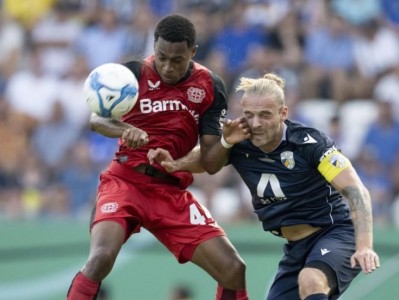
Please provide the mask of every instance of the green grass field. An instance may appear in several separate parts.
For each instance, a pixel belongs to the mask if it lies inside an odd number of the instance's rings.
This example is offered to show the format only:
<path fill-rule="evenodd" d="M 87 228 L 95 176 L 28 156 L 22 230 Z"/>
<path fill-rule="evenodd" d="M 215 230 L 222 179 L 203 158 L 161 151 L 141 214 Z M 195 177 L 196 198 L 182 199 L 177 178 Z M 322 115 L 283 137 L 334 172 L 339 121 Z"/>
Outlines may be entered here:
<path fill-rule="evenodd" d="M 71 279 L 84 262 L 88 253 L 88 245 L 89 239 L 86 222 L 45 222 L 0 222 L 0 300 L 55 300 L 64 299 Z M 144 231 L 129 240 L 119 256 L 113 271 L 104 282 L 111 295 L 110 300 L 168 300 L 171 289 L 180 283 L 191 287 L 196 300 L 213 300 L 216 284 L 210 277 L 197 267 L 189 263 L 181 266 L 148 232 Z M 280 257 L 283 240 L 261 230 L 260 224 L 256 223 L 230 225 L 224 224 L 225 229 L 247 264 L 247 284 L 251 300 L 260 300 L 265 298 L 265 292 L 274 274 Z M 397 299 L 399 294 L 399 230 L 379 230 L 375 229 L 375 248 L 379 253 L 383 265 L 378 271 L 370 275 L 360 274 L 341 300 L 362 300 Z"/>

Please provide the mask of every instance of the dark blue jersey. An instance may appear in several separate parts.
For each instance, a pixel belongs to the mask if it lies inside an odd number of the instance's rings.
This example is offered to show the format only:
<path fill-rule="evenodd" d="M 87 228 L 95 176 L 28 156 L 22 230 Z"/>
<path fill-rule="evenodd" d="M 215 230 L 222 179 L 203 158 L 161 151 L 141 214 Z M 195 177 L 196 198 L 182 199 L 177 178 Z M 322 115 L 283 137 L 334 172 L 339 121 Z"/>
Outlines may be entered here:
<path fill-rule="evenodd" d="M 254 209 L 263 225 L 263 229 L 278 235 L 280 227 L 300 224 L 308 224 L 321 227 L 337 223 L 350 221 L 349 210 L 342 197 L 331 185 L 320 172 L 318 167 L 322 159 L 333 151 L 337 151 L 333 141 L 323 133 L 313 128 L 307 127 L 300 123 L 287 120 L 285 135 L 281 143 L 274 151 L 267 153 L 256 147 L 248 140 L 235 145 L 230 154 L 230 162 L 238 172 L 250 191 Z"/>

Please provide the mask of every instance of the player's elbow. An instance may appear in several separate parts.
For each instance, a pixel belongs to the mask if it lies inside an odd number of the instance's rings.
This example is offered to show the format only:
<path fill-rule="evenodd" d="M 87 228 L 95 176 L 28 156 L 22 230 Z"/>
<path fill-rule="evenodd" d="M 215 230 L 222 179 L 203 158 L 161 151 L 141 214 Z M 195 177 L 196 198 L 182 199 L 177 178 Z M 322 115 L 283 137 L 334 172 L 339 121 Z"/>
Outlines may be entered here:
<path fill-rule="evenodd" d="M 95 114 L 93 114 L 95 113 L 91 114 L 90 118 L 89 125 L 90 130 L 94 131 L 98 131 L 99 122 L 98 121 L 99 117 Z"/>
<path fill-rule="evenodd" d="M 212 175 L 216 174 L 219 170 L 220 169 L 207 168 L 209 169 L 205 169 L 208 174 Z"/>
<path fill-rule="evenodd" d="M 211 175 L 215 174 L 223 168 L 224 164 L 224 163 L 216 161 L 202 161 L 202 166 L 205 171 L 209 174 Z"/>

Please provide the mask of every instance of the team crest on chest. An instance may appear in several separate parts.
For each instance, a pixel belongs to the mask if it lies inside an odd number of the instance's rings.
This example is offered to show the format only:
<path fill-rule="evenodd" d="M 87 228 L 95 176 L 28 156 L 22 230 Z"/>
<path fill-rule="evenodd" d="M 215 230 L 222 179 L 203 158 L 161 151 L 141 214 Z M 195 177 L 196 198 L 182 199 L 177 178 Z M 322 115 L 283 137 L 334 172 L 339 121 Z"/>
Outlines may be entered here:
<path fill-rule="evenodd" d="M 294 155 L 292 151 L 285 151 L 280 154 L 281 160 L 285 167 L 289 169 L 293 169 L 295 165 Z"/>
<path fill-rule="evenodd" d="M 194 87 L 190 87 L 187 91 L 188 100 L 194 103 L 201 103 L 205 96 L 205 92 L 203 89 Z"/>

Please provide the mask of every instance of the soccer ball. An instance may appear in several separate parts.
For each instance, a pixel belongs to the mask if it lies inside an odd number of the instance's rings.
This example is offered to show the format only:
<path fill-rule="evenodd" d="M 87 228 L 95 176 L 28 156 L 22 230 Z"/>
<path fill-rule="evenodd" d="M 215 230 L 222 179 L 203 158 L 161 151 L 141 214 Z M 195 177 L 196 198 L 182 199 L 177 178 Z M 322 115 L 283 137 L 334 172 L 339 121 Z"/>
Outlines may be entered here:
<path fill-rule="evenodd" d="M 137 101 L 138 95 L 138 82 L 133 72 L 123 65 L 114 63 L 108 63 L 99 66 L 92 70 L 84 83 L 83 94 L 91 111 L 102 117 L 107 117 L 118 118 L 130 111 Z"/>

